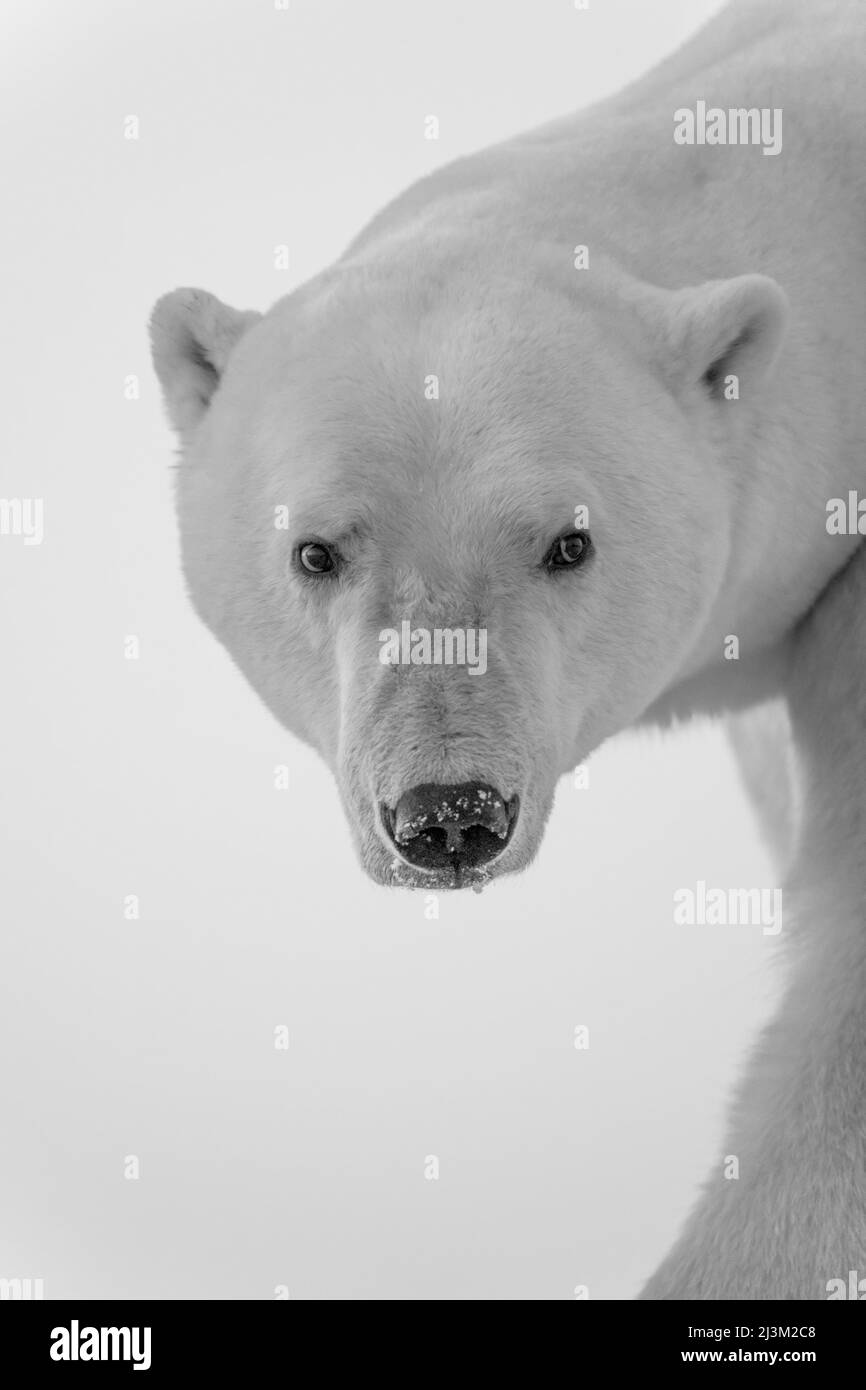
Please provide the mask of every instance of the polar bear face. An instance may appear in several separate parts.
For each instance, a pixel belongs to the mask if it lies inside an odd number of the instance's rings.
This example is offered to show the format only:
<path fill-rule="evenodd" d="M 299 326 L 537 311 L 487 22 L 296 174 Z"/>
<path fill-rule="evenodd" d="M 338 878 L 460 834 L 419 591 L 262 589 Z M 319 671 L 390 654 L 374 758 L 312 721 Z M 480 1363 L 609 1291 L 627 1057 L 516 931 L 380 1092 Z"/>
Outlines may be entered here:
<path fill-rule="evenodd" d="M 611 328 L 608 305 L 542 284 L 520 292 L 514 275 L 449 274 L 424 285 L 369 264 L 337 267 L 261 315 L 233 311 L 202 291 L 176 291 L 159 302 L 153 318 L 154 357 L 183 450 L 177 498 L 185 573 L 194 605 L 279 721 L 317 749 L 334 772 L 363 865 L 379 883 L 443 888 L 473 885 L 526 866 L 538 849 L 557 780 L 612 734 L 630 724 L 689 670 L 729 567 L 734 492 L 723 460 L 727 429 L 718 395 L 726 368 L 764 369 L 774 353 L 783 314 L 780 291 L 759 276 L 666 296 L 652 291 Z"/>

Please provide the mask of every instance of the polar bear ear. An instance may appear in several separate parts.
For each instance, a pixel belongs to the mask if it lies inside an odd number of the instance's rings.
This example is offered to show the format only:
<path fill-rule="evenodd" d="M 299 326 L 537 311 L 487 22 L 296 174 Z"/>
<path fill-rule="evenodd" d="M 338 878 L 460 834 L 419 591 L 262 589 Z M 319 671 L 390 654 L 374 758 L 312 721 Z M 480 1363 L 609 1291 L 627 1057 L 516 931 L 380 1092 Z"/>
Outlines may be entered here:
<path fill-rule="evenodd" d="M 257 311 L 237 311 L 204 290 L 184 288 L 165 294 L 155 305 L 150 322 L 150 332 L 153 363 L 162 388 L 167 411 L 174 428 L 182 437 L 194 429 L 206 411 L 235 345 L 250 326 L 262 317 Z"/>
<path fill-rule="evenodd" d="M 731 378 L 736 378 L 738 398 L 753 399 L 771 370 L 783 340 L 788 314 L 788 298 L 773 279 L 755 273 L 677 291 L 667 297 L 663 348 L 666 374 L 674 385 L 698 386 L 713 399 L 730 399 Z"/>

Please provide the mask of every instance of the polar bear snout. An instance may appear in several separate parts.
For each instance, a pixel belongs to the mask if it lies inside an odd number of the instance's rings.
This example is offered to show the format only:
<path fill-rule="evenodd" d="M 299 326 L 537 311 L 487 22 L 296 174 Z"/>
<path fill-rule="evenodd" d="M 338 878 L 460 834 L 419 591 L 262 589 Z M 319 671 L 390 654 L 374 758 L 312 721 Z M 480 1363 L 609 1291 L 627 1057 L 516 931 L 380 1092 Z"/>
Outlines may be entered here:
<path fill-rule="evenodd" d="M 403 860 L 415 868 L 440 873 L 444 870 L 451 873 L 458 885 L 465 869 L 481 869 L 502 854 L 512 836 L 519 810 L 519 798 L 515 796 L 508 800 L 492 786 L 479 782 L 466 782 L 454 785 L 429 783 L 417 786 L 404 793 L 393 807 L 381 806 L 381 818 L 389 838 Z"/>

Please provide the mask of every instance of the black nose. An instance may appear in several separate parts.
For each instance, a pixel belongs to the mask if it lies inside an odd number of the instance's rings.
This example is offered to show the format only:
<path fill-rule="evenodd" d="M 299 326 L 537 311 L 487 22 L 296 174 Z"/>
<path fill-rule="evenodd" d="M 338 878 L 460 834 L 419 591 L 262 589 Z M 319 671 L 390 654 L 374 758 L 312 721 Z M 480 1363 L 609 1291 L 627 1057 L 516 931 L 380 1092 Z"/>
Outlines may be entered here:
<path fill-rule="evenodd" d="M 384 809 L 384 820 L 399 854 L 412 865 L 426 870 L 477 868 L 485 865 L 502 852 L 512 833 L 518 812 L 517 796 L 509 802 L 491 786 L 476 781 L 456 785 L 426 784 L 415 787 L 401 797 L 392 811 Z"/>

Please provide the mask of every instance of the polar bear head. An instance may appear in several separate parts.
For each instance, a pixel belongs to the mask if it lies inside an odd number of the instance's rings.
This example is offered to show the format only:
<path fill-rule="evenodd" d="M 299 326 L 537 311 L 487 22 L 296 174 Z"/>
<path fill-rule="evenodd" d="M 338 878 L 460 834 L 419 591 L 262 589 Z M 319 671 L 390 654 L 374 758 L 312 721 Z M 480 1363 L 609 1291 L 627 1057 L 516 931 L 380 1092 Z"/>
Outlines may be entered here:
<path fill-rule="evenodd" d="M 415 248 L 347 259 L 261 314 L 233 310 L 201 290 L 177 290 L 158 301 L 152 321 L 154 361 L 181 445 L 178 502 L 185 574 L 195 607 L 277 718 L 318 750 L 334 773 L 364 867 L 379 883 L 458 888 L 525 867 L 538 848 L 558 778 L 707 661 L 721 640 L 712 625 L 732 561 L 738 488 L 733 469 L 782 334 L 785 298 L 774 282 L 756 274 L 671 292 L 596 274 L 587 289 L 540 265 L 531 278 L 503 252 L 478 262 L 437 245 L 422 257 Z M 727 403 L 731 381 L 738 382 L 738 409 Z"/>

